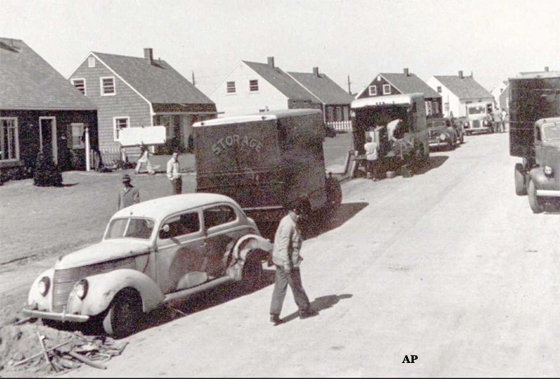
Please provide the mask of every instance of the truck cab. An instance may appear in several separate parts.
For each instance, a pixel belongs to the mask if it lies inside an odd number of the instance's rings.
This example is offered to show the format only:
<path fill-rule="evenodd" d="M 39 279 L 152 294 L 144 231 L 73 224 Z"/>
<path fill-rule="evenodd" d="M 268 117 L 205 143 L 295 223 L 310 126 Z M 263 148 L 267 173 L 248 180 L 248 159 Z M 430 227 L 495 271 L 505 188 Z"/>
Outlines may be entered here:
<path fill-rule="evenodd" d="M 467 105 L 466 110 L 466 115 L 463 119 L 463 127 L 467 135 L 470 135 L 480 133 L 493 133 L 493 123 L 491 115 L 492 113 L 492 105 L 487 103 L 473 103 Z"/>

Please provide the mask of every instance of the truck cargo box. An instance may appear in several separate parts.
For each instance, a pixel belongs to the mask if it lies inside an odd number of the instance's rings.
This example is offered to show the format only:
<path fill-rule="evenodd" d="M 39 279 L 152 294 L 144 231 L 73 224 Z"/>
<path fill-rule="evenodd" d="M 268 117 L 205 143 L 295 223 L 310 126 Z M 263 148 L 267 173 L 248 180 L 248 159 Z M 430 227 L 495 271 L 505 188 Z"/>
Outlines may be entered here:
<path fill-rule="evenodd" d="M 544 72 L 537 74 L 509 79 L 510 91 L 510 104 L 509 108 L 510 116 L 509 120 L 510 130 L 510 155 L 530 159 L 535 156 L 533 128 L 536 121 L 543 118 L 560 116 L 560 72 Z"/>

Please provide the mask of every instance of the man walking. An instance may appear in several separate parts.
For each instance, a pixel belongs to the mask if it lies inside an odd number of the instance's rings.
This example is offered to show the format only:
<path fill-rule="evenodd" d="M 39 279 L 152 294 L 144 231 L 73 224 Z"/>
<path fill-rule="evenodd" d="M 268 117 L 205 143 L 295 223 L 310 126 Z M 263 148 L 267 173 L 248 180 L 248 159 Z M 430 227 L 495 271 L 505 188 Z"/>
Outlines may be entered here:
<path fill-rule="evenodd" d="M 179 153 L 174 151 L 172 158 L 168 161 L 167 166 L 167 175 L 171 183 L 172 189 L 172 194 L 182 194 L 182 178 L 180 172 L 180 167 L 178 159 Z"/>
<path fill-rule="evenodd" d="M 124 187 L 119 191 L 118 202 L 118 210 L 128 207 L 132 205 L 140 202 L 139 190 L 132 186 L 130 175 L 126 174 L 122 176 L 122 180 Z"/>
<path fill-rule="evenodd" d="M 317 312 L 312 309 L 307 295 L 302 285 L 300 270 L 299 266 L 303 259 L 300 254 L 300 251 L 303 240 L 300 227 L 297 223 L 300 221 L 303 209 L 301 202 L 297 202 L 288 207 L 290 212 L 281 220 L 275 235 L 273 254 L 273 262 L 275 266 L 275 283 L 270 310 L 270 321 L 276 325 L 282 322 L 280 315 L 288 285 L 290 286 L 296 303 L 299 309 L 299 317 L 302 319 L 317 315 Z"/>

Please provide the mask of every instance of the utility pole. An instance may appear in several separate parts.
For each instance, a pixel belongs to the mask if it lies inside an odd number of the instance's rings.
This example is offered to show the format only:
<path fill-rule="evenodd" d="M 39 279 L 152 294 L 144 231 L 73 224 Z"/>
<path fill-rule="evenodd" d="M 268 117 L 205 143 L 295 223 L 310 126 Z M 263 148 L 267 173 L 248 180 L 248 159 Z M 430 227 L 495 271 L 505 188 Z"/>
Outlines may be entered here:
<path fill-rule="evenodd" d="M 347 78 L 348 84 L 348 92 L 351 96 L 352 95 L 351 88 L 351 84 L 350 77 L 349 74 Z"/>
<path fill-rule="evenodd" d="M 195 87 L 196 86 L 195 79 L 195 75 L 193 70 L 192 73 L 192 83 Z"/>

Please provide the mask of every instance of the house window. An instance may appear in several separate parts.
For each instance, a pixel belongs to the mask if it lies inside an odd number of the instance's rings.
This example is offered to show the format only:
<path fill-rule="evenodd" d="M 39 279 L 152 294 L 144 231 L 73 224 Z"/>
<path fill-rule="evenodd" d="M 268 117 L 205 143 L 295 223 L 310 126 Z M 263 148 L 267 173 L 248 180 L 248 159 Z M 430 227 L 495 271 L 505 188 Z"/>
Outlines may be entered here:
<path fill-rule="evenodd" d="M 115 117 L 114 120 L 114 135 L 115 141 L 118 141 L 120 137 L 120 130 L 129 127 L 129 117 Z"/>
<path fill-rule="evenodd" d="M 0 161 L 19 160 L 19 148 L 18 131 L 17 118 L 0 118 Z"/>
<path fill-rule="evenodd" d="M 115 82 L 114 77 L 102 77 L 100 78 L 101 84 L 101 95 L 104 96 L 115 95 L 116 91 L 115 90 Z"/>
<path fill-rule="evenodd" d="M 369 86 L 369 95 L 372 96 L 376 96 L 377 94 L 377 87 L 375 86 Z"/>
<path fill-rule="evenodd" d="M 440 93 L 442 92 L 442 87 L 441 86 L 437 86 L 437 92 Z"/>
<path fill-rule="evenodd" d="M 434 114 L 439 114 L 440 112 L 439 108 L 439 104 L 436 100 L 434 103 L 433 101 L 433 110 Z"/>
<path fill-rule="evenodd" d="M 72 130 L 72 148 L 75 149 L 81 149 L 85 148 L 85 141 L 81 139 L 84 134 L 84 124 L 80 123 L 73 123 L 71 124 Z"/>
<path fill-rule="evenodd" d="M 86 95 L 86 86 L 85 79 L 72 79 L 72 83 L 76 89 L 78 89 L 82 94 Z"/>
<path fill-rule="evenodd" d="M 259 90 L 258 80 L 250 80 L 249 83 L 249 88 L 250 92 L 258 92 Z"/>
<path fill-rule="evenodd" d="M 91 57 L 88 57 L 88 67 L 90 68 L 94 68 L 95 66 L 95 58 L 93 56 L 89 56 Z"/>
<path fill-rule="evenodd" d="M 384 86 L 383 84 L 383 94 L 386 95 L 392 94 L 391 93 L 391 86 L 389 84 L 385 84 Z"/>
<path fill-rule="evenodd" d="M 230 94 L 235 94 L 236 92 L 236 90 L 235 81 L 231 81 L 227 82 L 227 93 Z"/>
<path fill-rule="evenodd" d="M 431 116 L 432 114 L 432 102 L 428 101 L 426 103 L 425 101 L 426 109 L 426 114 L 427 116 Z"/>

